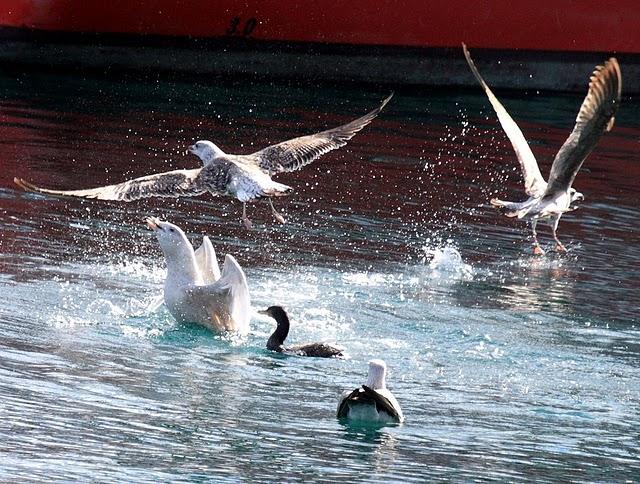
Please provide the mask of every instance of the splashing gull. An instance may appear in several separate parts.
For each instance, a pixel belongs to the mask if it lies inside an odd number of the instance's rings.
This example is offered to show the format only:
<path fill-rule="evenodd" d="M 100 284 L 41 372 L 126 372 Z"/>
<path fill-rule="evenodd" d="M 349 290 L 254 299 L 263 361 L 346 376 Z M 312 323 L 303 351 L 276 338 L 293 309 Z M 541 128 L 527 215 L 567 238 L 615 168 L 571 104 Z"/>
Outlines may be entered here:
<path fill-rule="evenodd" d="M 499 120 L 513 147 L 520 164 L 524 179 L 525 191 L 529 198 L 523 202 L 512 202 L 495 199 L 490 200 L 492 205 L 503 210 L 506 216 L 530 220 L 534 239 L 534 254 L 545 254 L 537 240 L 536 225 L 539 220 L 545 220 L 551 225 L 557 252 L 567 252 L 565 247 L 558 238 L 556 232 L 562 214 L 577 208 L 574 203 L 584 199 L 583 194 L 577 191 L 571 186 L 581 166 L 586 158 L 596 146 L 601 136 L 612 129 L 621 97 L 621 72 L 617 60 L 612 57 L 602 65 L 597 66 L 590 78 L 588 92 L 579 110 L 573 130 L 556 155 L 551 168 L 548 181 L 543 178 L 536 160 L 525 138 L 518 126 L 495 96 L 478 71 L 464 43 L 463 51 L 470 68 L 485 92 L 497 115 Z"/>
<path fill-rule="evenodd" d="M 386 369 L 386 364 L 383 360 L 375 359 L 369 362 L 369 369 L 367 383 L 352 391 L 345 391 L 340 398 L 337 410 L 337 417 L 353 420 L 368 421 L 384 423 L 395 422 L 401 423 L 405 420 L 397 399 L 386 387 L 385 379 Z"/>
<path fill-rule="evenodd" d="M 162 221 L 154 217 L 146 219 L 148 227 L 154 231 L 165 257 L 167 266 L 167 275 L 164 286 L 164 302 L 171 313 L 178 322 L 200 324 L 217 332 L 234 331 L 244 334 L 248 333 L 251 313 L 249 292 L 244 272 L 232 255 L 226 255 L 222 271 L 220 271 L 214 249 L 208 237 L 204 236 L 202 245 L 195 251 L 182 230 L 174 224 Z"/>
<path fill-rule="evenodd" d="M 152 197 L 170 197 L 197 196 L 208 192 L 215 196 L 222 195 L 234 197 L 243 203 L 242 221 L 248 229 L 252 225 L 246 214 L 246 202 L 263 197 L 268 199 L 273 215 L 279 222 L 284 223 L 284 219 L 274 208 L 271 198 L 288 195 L 293 188 L 270 179 L 273 174 L 299 170 L 328 152 L 341 147 L 377 116 L 392 97 L 393 92 L 376 109 L 361 117 L 344 125 L 314 134 L 291 139 L 265 148 L 252 154 L 244 155 L 227 154 L 210 141 L 202 140 L 189 147 L 189 151 L 199 157 L 203 164 L 202 168 L 177 170 L 145 176 L 117 184 L 88 189 L 68 190 L 54 190 L 40 187 L 17 177 L 13 181 L 24 190 L 48 194 L 108 200 L 130 201 Z"/>

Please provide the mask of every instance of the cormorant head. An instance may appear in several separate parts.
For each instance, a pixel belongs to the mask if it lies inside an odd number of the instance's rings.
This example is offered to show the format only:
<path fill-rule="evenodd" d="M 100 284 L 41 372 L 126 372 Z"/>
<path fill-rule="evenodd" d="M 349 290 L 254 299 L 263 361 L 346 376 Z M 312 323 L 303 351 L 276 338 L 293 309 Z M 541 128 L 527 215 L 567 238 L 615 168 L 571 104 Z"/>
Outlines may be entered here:
<path fill-rule="evenodd" d="M 259 314 L 267 315 L 276 320 L 279 324 L 285 321 L 288 323 L 288 316 L 286 312 L 282 306 L 274 305 L 269 307 L 265 310 L 258 311 Z"/>

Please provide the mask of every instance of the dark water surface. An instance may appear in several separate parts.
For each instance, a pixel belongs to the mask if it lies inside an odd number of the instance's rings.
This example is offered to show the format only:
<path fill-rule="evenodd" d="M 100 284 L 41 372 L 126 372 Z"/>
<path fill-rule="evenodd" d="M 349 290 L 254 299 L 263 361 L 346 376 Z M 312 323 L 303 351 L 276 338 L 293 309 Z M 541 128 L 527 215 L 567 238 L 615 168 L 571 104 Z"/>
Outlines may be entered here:
<path fill-rule="evenodd" d="M 562 218 L 559 233 L 570 254 L 533 257 L 527 226 L 496 214 L 487 204 L 489 197 L 520 198 L 518 164 L 481 91 L 398 91 L 385 112 L 346 146 L 299 172 L 280 175 L 277 180 L 295 187 L 295 195 L 277 202 L 289 223 L 275 224 L 264 201 L 248 206 L 256 229 L 247 232 L 239 223 L 240 203 L 224 198 L 138 201 L 130 204 L 58 198 L 24 193 L 12 184 L 14 175 L 53 188 L 92 187 L 169 169 L 198 167 L 199 161 L 184 151 L 196 139 L 209 138 L 228 152 L 248 153 L 278 141 L 341 124 L 375 107 L 389 90 L 269 83 L 104 78 L 16 72 L 0 74 L 0 309 L 0 479 L 4 481 L 80 480 L 102 482 L 344 480 L 368 482 L 446 480 L 623 481 L 640 477 L 640 276 L 639 190 L 640 102 L 625 97 L 615 129 L 604 137 L 575 182 L 586 198 L 580 209 Z M 333 339 L 346 347 L 352 358 L 344 361 L 278 356 L 263 348 L 274 323 L 256 316 L 246 339 L 223 338 L 196 327 L 177 325 L 164 307 L 153 313 L 146 308 L 161 292 L 165 266 L 155 239 L 141 221 L 152 214 L 181 225 L 194 242 L 209 234 L 219 254 L 233 253 L 246 270 L 255 309 L 283 303 L 292 315 L 291 343 Z M 499 95 L 529 139 L 546 174 L 554 153 L 571 130 L 582 96 L 502 91 Z M 390 369 L 388 381 L 408 417 L 405 425 L 377 428 L 348 426 L 334 419 L 338 394 L 363 383 L 369 358 L 384 358 Z M 543 246 L 552 248 L 549 229 L 541 227 Z"/>

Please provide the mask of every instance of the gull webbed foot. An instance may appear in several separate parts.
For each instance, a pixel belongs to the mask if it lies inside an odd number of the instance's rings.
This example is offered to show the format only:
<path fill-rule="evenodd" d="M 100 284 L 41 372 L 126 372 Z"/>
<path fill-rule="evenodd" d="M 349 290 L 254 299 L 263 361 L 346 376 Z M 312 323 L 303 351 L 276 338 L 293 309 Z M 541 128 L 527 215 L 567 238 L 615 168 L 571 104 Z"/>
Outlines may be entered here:
<path fill-rule="evenodd" d="M 253 228 L 253 225 L 250 219 L 246 217 L 242 217 L 242 222 L 245 228 L 249 230 Z"/>

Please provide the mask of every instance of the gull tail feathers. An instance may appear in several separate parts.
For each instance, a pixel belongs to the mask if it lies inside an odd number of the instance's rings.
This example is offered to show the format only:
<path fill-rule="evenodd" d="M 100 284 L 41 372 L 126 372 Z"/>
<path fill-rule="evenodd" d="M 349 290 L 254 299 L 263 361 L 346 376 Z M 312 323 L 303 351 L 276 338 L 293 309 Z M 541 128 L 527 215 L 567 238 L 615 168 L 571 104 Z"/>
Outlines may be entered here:
<path fill-rule="evenodd" d="M 289 186 L 276 182 L 272 181 L 272 183 L 267 186 L 263 188 L 264 195 L 270 197 L 280 197 L 289 195 L 293 192 L 293 188 Z"/>
<path fill-rule="evenodd" d="M 510 217 L 515 217 L 522 218 L 528 214 L 531 209 L 533 205 L 535 200 L 532 200 L 524 202 L 514 202 L 504 201 L 496 198 L 490 199 L 490 204 L 494 207 L 500 209 L 505 216 Z"/>

